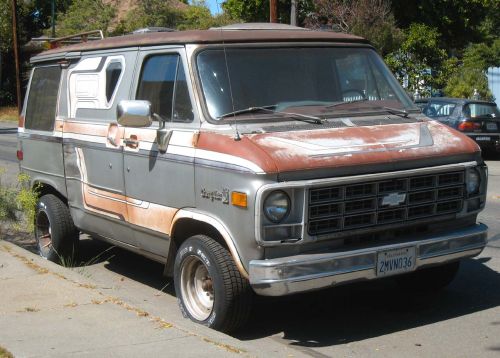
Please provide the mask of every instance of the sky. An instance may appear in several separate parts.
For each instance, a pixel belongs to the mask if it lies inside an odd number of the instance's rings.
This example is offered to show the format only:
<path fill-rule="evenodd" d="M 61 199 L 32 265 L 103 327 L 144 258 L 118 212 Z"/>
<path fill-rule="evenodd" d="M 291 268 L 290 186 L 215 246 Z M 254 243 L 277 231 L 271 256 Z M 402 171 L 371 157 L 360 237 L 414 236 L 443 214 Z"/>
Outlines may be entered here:
<path fill-rule="evenodd" d="M 217 1 L 219 1 L 219 6 L 220 8 L 220 4 L 224 1 L 222 0 L 205 0 L 207 5 L 209 8 L 212 14 L 216 14 L 220 12 L 221 12 L 218 7 L 217 5 Z"/>

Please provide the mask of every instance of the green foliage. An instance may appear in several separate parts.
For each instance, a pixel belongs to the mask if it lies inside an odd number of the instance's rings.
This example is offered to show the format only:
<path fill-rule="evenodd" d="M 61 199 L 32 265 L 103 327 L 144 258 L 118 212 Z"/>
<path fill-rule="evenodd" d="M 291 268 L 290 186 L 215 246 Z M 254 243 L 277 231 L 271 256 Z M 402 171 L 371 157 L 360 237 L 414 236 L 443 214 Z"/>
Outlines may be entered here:
<path fill-rule="evenodd" d="M 111 22 L 115 15 L 115 9 L 110 3 L 106 3 L 102 0 L 79 0 L 73 2 L 69 7 L 65 13 L 59 13 L 57 23 L 57 36 L 59 37 L 92 30 L 102 30 L 105 35 L 109 34 L 109 29 Z"/>
<path fill-rule="evenodd" d="M 489 47 L 486 43 L 472 44 L 466 48 L 464 52 L 463 61 L 464 66 L 470 68 L 477 68 L 481 70 L 486 71 L 490 67 L 500 67 L 500 38 L 498 38 L 493 41 Z"/>
<path fill-rule="evenodd" d="M 22 223 L 17 227 L 22 228 L 30 232 L 34 231 L 34 226 L 36 210 L 36 206 L 39 196 L 39 187 L 35 186 L 34 188 L 30 187 L 30 179 L 28 175 L 21 172 L 18 176 L 18 191 L 16 196 L 16 200 L 18 208 L 22 213 L 23 215 Z"/>
<path fill-rule="evenodd" d="M 477 90 L 481 99 L 492 100 L 492 93 L 489 91 L 487 78 L 484 72 L 479 69 L 462 66 L 458 69 L 455 72 L 449 79 L 445 88 L 445 94 L 451 97 L 468 98 L 472 98 L 475 90 Z"/>
<path fill-rule="evenodd" d="M 194 1 L 191 6 L 184 8 L 176 7 L 174 2 L 169 0 L 143 0 L 137 8 L 129 12 L 124 20 L 114 29 L 114 34 L 119 34 L 128 33 L 140 28 L 149 27 L 166 27 L 180 30 L 203 29 L 226 25 L 235 22 L 226 14 L 221 14 L 214 17 L 210 12 L 204 1 Z"/>
<path fill-rule="evenodd" d="M 422 24 L 412 24 L 404 33 L 405 38 L 398 50 L 389 54 L 385 59 L 392 72 L 402 81 L 406 77 L 408 81 L 408 89 L 411 93 L 418 92 L 422 95 L 431 95 L 427 86 L 439 87 L 441 66 L 446 59 L 446 54 L 444 50 L 439 47 L 439 42 L 440 36 L 437 30 Z"/>
<path fill-rule="evenodd" d="M 235 18 L 241 19 L 246 22 L 269 22 L 269 0 L 226 0 L 222 5 L 223 10 L 228 13 L 230 17 Z"/>
<path fill-rule="evenodd" d="M 39 195 L 38 187 L 32 188 L 29 185 L 30 181 L 28 176 L 25 174 L 18 174 L 18 182 L 16 187 L 3 186 L 1 182 L 1 177 L 5 170 L 0 167 L 0 221 L 13 222 L 15 229 L 22 230 L 33 231 L 35 215 L 36 205 Z"/>
<path fill-rule="evenodd" d="M 399 25 L 403 28 L 407 28 L 414 23 L 422 23 L 434 28 L 442 35 L 441 40 L 441 45 L 449 54 L 454 50 L 460 50 L 470 43 L 481 42 L 490 37 L 498 37 L 499 32 L 500 0 L 406 0 L 404 1 L 392 1 L 392 7 Z"/>
<path fill-rule="evenodd" d="M 17 220 L 17 216 L 18 206 L 16 200 L 16 191 L 12 188 L 2 185 L 1 180 L 1 176 L 5 173 L 5 169 L 0 168 L 0 221 L 13 221 Z"/>
<path fill-rule="evenodd" d="M 224 11 L 231 19 L 240 19 L 245 22 L 269 22 L 270 14 L 269 0 L 227 0 L 222 3 L 222 7 Z M 304 20 L 314 9 L 313 4 L 314 0 L 297 0 L 297 6 L 298 24 L 302 24 Z M 278 0 L 278 19 L 280 23 L 290 23 L 291 0 Z"/>

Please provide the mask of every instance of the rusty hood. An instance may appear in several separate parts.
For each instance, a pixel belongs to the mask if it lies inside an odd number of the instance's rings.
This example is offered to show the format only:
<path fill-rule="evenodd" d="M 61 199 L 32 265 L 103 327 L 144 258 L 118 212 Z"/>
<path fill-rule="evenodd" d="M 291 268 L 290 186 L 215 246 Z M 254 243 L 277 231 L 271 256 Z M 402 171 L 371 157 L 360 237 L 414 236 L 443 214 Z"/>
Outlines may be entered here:
<path fill-rule="evenodd" d="M 245 135 L 241 141 L 236 142 L 221 135 L 201 135 L 200 145 L 216 151 L 237 156 L 253 162 L 258 165 L 267 173 L 278 173 L 282 180 L 325 177 L 335 175 L 345 175 L 404 169 L 454 163 L 461 161 L 470 161 L 480 159 L 480 150 L 476 143 L 466 136 L 449 127 L 434 121 L 423 121 L 412 123 L 338 128 L 319 128 L 315 130 L 293 131 Z"/>

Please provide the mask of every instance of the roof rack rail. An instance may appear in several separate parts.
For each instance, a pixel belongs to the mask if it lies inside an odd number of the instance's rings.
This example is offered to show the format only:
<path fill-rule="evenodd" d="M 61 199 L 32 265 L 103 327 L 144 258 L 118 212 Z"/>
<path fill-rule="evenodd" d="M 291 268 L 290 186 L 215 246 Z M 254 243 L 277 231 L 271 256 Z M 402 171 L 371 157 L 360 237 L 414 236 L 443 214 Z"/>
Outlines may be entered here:
<path fill-rule="evenodd" d="M 165 27 L 145 27 L 147 28 L 143 28 L 137 29 L 131 32 L 131 34 L 141 34 L 155 32 L 176 32 L 176 30 L 174 29 L 169 28 Z"/>
<path fill-rule="evenodd" d="M 84 42 L 103 39 L 104 37 L 102 30 L 94 30 L 75 34 L 57 38 L 41 37 L 37 38 L 33 38 L 32 41 L 47 41 L 49 44 L 49 48 L 52 49 L 60 47 L 64 45 Z M 96 36 L 90 36 L 92 35 L 98 35 Z"/>
<path fill-rule="evenodd" d="M 276 23 L 266 23 L 251 22 L 247 23 L 240 23 L 234 24 L 218 27 L 212 27 L 208 30 L 238 31 L 243 30 L 284 30 L 307 31 L 311 31 L 308 29 L 290 25 L 286 24 Z"/>

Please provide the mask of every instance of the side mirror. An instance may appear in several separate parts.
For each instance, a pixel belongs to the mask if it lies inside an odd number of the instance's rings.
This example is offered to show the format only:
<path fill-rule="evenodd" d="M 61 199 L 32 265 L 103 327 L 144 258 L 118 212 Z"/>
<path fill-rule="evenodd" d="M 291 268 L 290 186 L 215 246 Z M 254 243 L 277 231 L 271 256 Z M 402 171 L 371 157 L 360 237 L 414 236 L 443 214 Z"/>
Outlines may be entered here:
<path fill-rule="evenodd" d="M 117 120 L 120 125 L 128 127 L 147 127 L 152 124 L 151 105 L 150 101 L 140 100 L 123 100 L 118 103 L 117 109 Z"/>

